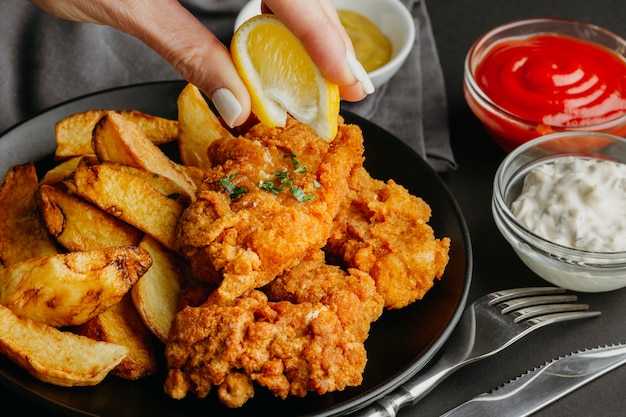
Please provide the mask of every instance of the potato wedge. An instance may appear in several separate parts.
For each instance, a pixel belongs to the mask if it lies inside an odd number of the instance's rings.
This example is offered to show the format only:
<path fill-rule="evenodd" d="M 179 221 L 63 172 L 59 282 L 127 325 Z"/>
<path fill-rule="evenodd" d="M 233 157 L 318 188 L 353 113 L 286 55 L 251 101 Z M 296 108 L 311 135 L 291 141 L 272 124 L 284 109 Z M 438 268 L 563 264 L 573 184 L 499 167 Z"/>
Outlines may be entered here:
<path fill-rule="evenodd" d="M 82 324 L 119 302 L 132 286 L 150 267 L 152 262 L 149 254 L 146 250 L 133 246 L 108 248 L 96 251 L 74 252 L 29 259 L 0 270 L 0 303 L 8 307 L 16 314 L 54 327 L 58 327 Z"/>
<path fill-rule="evenodd" d="M 194 166 L 203 169 L 209 169 L 211 165 L 207 152 L 207 148 L 212 142 L 218 139 L 232 137 L 232 133 L 225 129 L 216 115 L 210 108 L 207 102 L 197 87 L 192 84 L 187 84 L 177 98 L 178 117 L 179 139 L 178 141 L 180 158 L 183 165 L 188 166 Z"/>
<path fill-rule="evenodd" d="M 65 182 L 70 192 L 74 193 L 91 202 L 103 210 L 115 216 L 152 236 L 167 248 L 173 250 L 176 246 L 176 224 L 185 206 L 175 196 L 162 194 L 139 176 L 122 170 L 118 170 L 107 164 L 87 166 L 77 168 L 71 180 Z"/>
<path fill-rule="evenodd" d="M 74 332 L 91 338 L 100 341 L 118 344 L 127 347 L 129 351 L 128 355 L 112 370 L 111 374 L 125 379 L 134 380 L 154 374 L 158 370 L 154 350 L 154 339 L 152 334 L 142 321 L 134 306 L 130 293 L 128 293 L 121 301 L 97 316 L 83 324 L 74 328 Z"/>
<path fill-rule="evenodd" d="M 0 305 L 0 352 L 6 356 L 33 376 L 41 381 L 65 387 L 78 386 L 92 386 L 101 382 L 113 368 L 117 366 L 128 353 L 128 349 L 123 346 L 111 343 L 96 341 L 86 337 L 63 331 L 16 315 L 8 308 Z"/>
<path fill-rule="evenodd" d="M 38 177 L 33 163 L 12 166 L 6 174 L 0 187 L 0 266 L 6 267 L 31 258 L 59 253 L 58 248 L 53 238 L 49 235 L 45 225 L 38 213 L 36 203 L 35 196 L 38 186 Z"/>
<path fill-rule="evenodd" d="M 55 134 L 56 142 L 55 159 L 62 160 L 94 153 L 92 146 L 92 130 L 98 121 L 108 110 L 91 110 L 85 112 L 73 114 L 58 122 L 55 126 Z M 118 112 L 139 126 L 146 136 L 154 143 L 158 145 L 175 140 L 178 135 L 178 121 L 157 117 L 134 110 Z"/>
<path fill-rule="evenodd" d="M 57 165 L 47 171 L 39 182 L 40 185 L 44 184 L 53 185 L 60 183 L 71 176 L 77 167 L 87 165 L 91 165 L 100 163 L 95 155 L 85 155 L 83 156 L 78 156 L 61 162 Z"/>
<path fill-rule="evenodd" d="M 183 282 L 181 259 L 173 252 L 166 249 L 151 237 L 146 236 L 139 245 L 149 252 L 153 260 L 152 266 L 131 289 L 132 299 L 136 308 L 143 321 L 153 334 L 161 341 L 165 343 L 167 340 L 172 320 L 179 310 L 181 289 Z"/>
<path fill-rule="evenodd" d="M 106 169 L 110 169 L 118 171 L 125 175 L 132 175 L 141 179 L 147 183 L 153 188 L 163 195 L 173 199 L 185 206 L 191 202 L 187 194 L 183 191 L 181 187 L 172 180 L 166 177 L 147 170 L 119 163 L 109 162 L 104 162 L 100 165 L 108 166 Z"/>
<path fill-rule="evenodd" d="M 37 193 L 37 203 L 42 217 L 50 234 L 54 236 L 61 245 L 70 251 L 86 251 L 115 246 L 137 246 L 143 237 L 144 233 L 134 227 L 88 202 L 55 187 L 43 184 Z"/>
<path fill-rule="evenodd" d="M 98 122 L 93 130 L 92 145 L 94 150 L 100 161 L 115 162 L 145 169 L 170 179 L 180 186 L 182 191 L 191 201 L 195 199 L 196 186 L 183 167 L 175 163 L 147 138 L 137 125 L 128 120 L 124 116 L 114 112 L 107 112 Z"/>
<path fill-rule="evenodd" d="M 196 185 L 196 188 L 199 188 L 202 184 L 203 181 L 206 174 L 206 171 L 200 168 L 192 166 L 184 166 L 188 174 L 192 179 Z"/>

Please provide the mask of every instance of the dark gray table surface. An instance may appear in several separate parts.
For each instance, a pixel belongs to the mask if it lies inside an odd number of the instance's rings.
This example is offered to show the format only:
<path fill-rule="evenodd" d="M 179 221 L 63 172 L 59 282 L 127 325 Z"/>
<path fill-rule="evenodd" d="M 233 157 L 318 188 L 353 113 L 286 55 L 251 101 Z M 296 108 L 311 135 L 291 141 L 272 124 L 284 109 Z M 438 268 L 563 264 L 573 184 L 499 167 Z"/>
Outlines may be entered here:
<path fill-rule="evenodd" d="M 458 171 L 444 177 L 460 205 L 466 219 L 472 239 L 474 255 L 473 278 L 468 303 L 493 290 L 531 285 L 542 285 L 546 282 L 538 278 L 518 260 L 512 250 L 498 232 L 491 215 L 490 204 L 493 177 L 498 165 L 505 155 L 489 138 L 466 104 L 462 92 L 463 66 L 465 55 L 476 38 L 493 27 L 511 20 L 534 17 L 558 17 L 582 20 L 596 24 L 626 37 L 626 3 L 619 0 L 529 0 L 517 1 L 485 0 L 441 0 L 427 2 L 446 82 L 452 143 L 459 166 Z M 586 321 L 565 323 L 539 330 L 492 358 L 469 365 L 444 382 L 414 408 L 401 413 L 400 416 L 436 416 L 475 396 L 491 389 L 541 363 L 572 351 L 626 340 L 625 306 L 626 289 L 607 293 L 579 294 L 579 299 L 604 312 L 600 318 Z M 623 383 L 626 379 L 626 366 L 614 371 L 538 412 L 535 416 L 626 416 L 626 397 Z"/>
<path fill-rule="evenodd" d="M 472 240 L 474 259 L 473 278 L 468 303 L 491 291 L 522 286 L 546 285 L 544 281 L 537 277 L 518 260 L 493 223 L 490 207 L 493 175 L 505 154 L 492 142 L 466 105 L 462 91 L 463 58 L 474 40 L 487 30 L 502 23 L 519 18 L 553 16 L 584 20 L 597 24 L 626 37 L 626 4 L 621 0 L 540 0 L 507 1 L 499 0 L 430 0 L 428 6 L 446 81 L 452 143 L 459 167 L 457 171 L 442 175 L 458 201 L 467 222 Z M 569 352 L 604 344 L 626 341 L 626 322 L 624 318 L 626 289 L 605 293 L 579 294 L 581 300 L 602 311 L 604 315 L 595 319 L 577 322 L 564 323 L 539 330 L 491 358 L 466 366 L 441 384 L 416 406 L 399 412 L 401 416 L 437 416 L 474 396 L 489 390 L 535 366 Z M 626 377 L 626 366 L 614 371 L 538 412 L 535 416 L 618 416 L 626 414 L 626 400 L 624 384 Z M 55 416 L 49 409 L 38 406 L 7 390 L 0 390 L 1 414 L 12 413 Z"/>

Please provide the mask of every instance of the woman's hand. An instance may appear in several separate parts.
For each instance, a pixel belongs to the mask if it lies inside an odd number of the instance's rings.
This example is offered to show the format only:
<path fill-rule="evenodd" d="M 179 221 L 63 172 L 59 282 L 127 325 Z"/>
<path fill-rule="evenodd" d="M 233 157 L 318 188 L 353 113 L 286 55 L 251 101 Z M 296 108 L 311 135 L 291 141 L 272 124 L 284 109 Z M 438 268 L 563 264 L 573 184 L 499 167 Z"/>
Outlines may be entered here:
<path fill-rule="evenodd" d="M 227 125 L 234 126 L 244 123 L 250 115 L 250 96 L 235 68 L 228 50 L 207 28 L 176 0 L 30 0 L 42 9 L 60 18 L 75 21 L 107 25 L 138 38 L 164 58 L 188 81 L 194 84 L 209 96 Z M 349 101 L 357 101 L 372 93 L 374 89 L 366 73 L 356 59 L 349 38 L 341 25 L 331 0 L 265 0 L 262 7 L 264 11 L 273 13 L 300 38 L 310 55 L 326 78 L 339 85 L 342 98 Z"/>

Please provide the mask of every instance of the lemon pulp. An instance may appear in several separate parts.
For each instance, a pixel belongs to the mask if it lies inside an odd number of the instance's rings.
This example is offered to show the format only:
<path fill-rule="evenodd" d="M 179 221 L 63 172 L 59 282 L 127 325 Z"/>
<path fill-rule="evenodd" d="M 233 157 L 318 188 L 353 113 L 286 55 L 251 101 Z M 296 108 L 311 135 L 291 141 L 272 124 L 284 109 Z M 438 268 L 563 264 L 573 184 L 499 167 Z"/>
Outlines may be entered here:
<path fill-rule="evenodd" d="M 288 113 L 298 120 L 311 126 L 319 136 L 327 140 L 332 140 L 336 134 L 339 109 L 339 95 L 338 86 L 327 81 L 322 75 L 298 39 L 277 19 L 271 15 L 261 15 L 252 18 L 243 24 L 236 32 L 231 45 L 231 52 L 235 65 L 250 93 L 252 101 L 252 111 L 261 122 L 269 126 L 284 126 Z"/>

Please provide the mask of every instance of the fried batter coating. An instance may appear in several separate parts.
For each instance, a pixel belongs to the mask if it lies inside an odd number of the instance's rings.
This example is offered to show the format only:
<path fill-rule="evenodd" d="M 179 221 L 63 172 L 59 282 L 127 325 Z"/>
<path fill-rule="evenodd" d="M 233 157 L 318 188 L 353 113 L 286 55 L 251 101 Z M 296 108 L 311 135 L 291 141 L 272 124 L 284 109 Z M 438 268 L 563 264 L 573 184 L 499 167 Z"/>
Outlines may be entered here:
<path fill-rule="evenodd" d="M 371 275 L 375 281 L 377 289 L 384 299 L 386 308 L 393 309 L 402 308 L 423 297 L 433 285 L 435 280 L 441 277 L 448 262 L 450 241 L 447 237 L 440 239 L 435 238 L 433 230 L 428 224 L 431 214 L 430 206 L 421 198 L 411 195 L 405 188 L 391 180 L 386 183 L 372 178 L 363 167 L 355 169 L 350 179 L 350 192 L 334 222 L 333 229 L 325 250 L 343 259 L 349 267 L 356 268 Z"/>
<path fill-rule="evenodd" d="M 366 273 L 352 268 L 345 272 L 338 267 L 325 263 L 324 252 L 320 250 L 286 273 L 273 281 L 264 288 L 264 292 L 274 301 L 285 300 L 295 303 L 312 302 L 320 302 L 333 308 L 343 325 L 347 328 L 361 340 L 365 340 L 369 332 L 370 324 L 378 319 L 383 312 L 384 300 L 377 291 L 374 280 Z"/>
<path fill-rule="evenodd" d="M 195 202 L 186 209 L 179 222 L 178 241 L 181 253 L 190 260 L 193 272 L 197 278 L 220 284 L 211 297 L 217 302 L 230 301 L 252 289 L 264 286 L 277 276 L 296 265 L 310 253 L 323 247 L 330 233 L 333 220 L 348 190 L 347 180 L 353 167 L 362 162 L 363 145 L 360 128 L 353 125 L 340 125 L 338 135 L 330 144 L 316 136 L 309 127 L 290 118 L 285 128 L 270 128 L 258 124 L 242 137 L 219 140 L 210 145 L 209 153 L 213 168 L 208 172 Z"/>
<path fill-rule="evenodd" d="M 203 399 L 214 386 L 218 386 L 218 397 L 227 407 L 240 407 L 254 395 L 252 381 L 267 388 L 277 397 L 304 396 L 311 390 L 321 394 L 360 384 L 367 359 L 363 341 L 342 323 L 332 304 L 325 305 L 320 302 L 304 302 L 297 305 L 287 301 L 270 302 L 262 292 L 254 290 L 228 305 L 207 304 L 183 309 L 174 320 L 165 352 L 169 369 L 164 389 L 172 398 L 181 399 L 191 392 Z"/>

